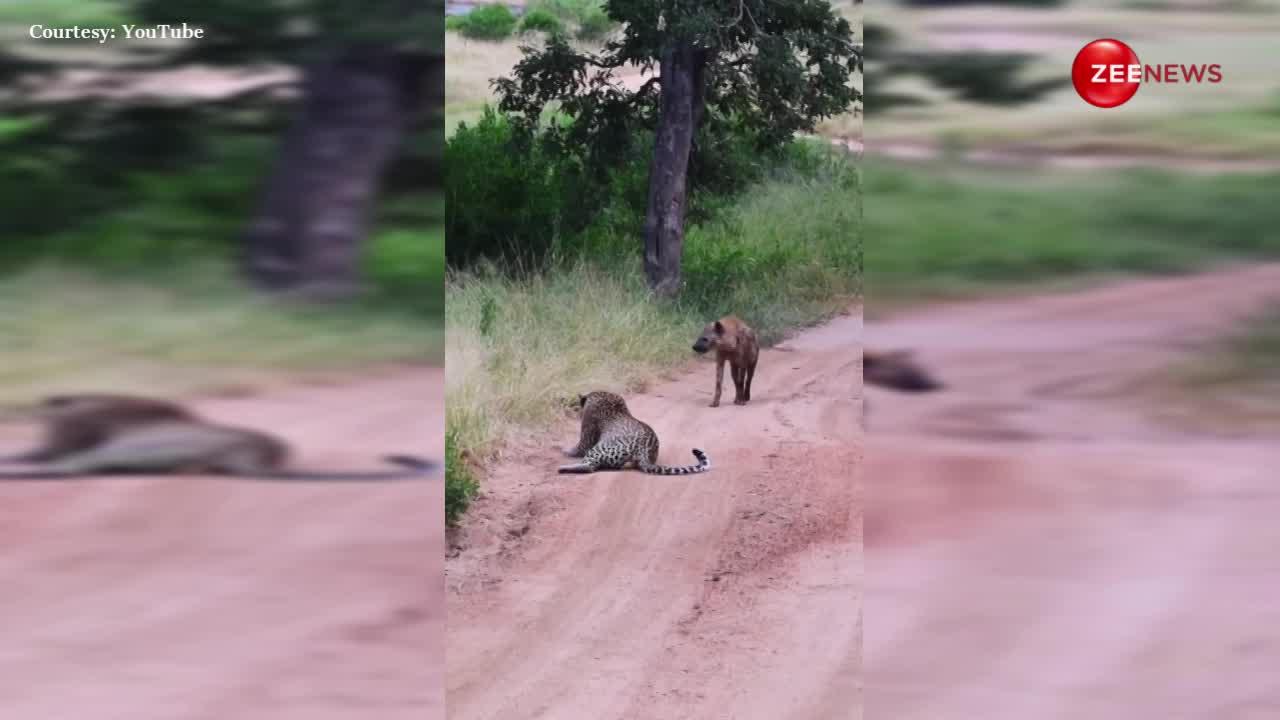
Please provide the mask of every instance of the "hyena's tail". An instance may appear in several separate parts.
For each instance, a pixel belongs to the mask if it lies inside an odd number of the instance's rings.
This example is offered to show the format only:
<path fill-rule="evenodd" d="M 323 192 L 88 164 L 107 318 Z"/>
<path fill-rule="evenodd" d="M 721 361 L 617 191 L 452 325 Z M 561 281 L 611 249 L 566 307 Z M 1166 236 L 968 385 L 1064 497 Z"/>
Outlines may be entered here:
<path fill-rule="evenodd" d="M 692 453 L 698 461 L 697 465 L 679 466 L 666 466 L 655 464 L 647 464 L 640 467 L 643 472 L 651 474 L 668 475 L 677 475 L 701 473 L 708 471 L 712 466 L 709 458 L 701 449 L 693 449 Z"/>

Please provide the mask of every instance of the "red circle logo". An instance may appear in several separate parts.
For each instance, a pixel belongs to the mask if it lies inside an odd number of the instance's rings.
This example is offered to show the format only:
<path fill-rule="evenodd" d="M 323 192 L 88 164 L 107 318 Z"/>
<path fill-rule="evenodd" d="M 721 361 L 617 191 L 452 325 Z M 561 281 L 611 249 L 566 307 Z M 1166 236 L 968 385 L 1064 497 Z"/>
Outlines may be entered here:
<path fill-rule="evenodd" d="M 1079 96 L 1092 105 L 1103 108 L 1111 108 L 1124 104 L 1137 92 L 1141 70 L 1136 53 L 1126 44 L 1116 39 L 1099 39 L 1085 45 L 1078 53 L 1072 65 L 1072 82 Z"/>

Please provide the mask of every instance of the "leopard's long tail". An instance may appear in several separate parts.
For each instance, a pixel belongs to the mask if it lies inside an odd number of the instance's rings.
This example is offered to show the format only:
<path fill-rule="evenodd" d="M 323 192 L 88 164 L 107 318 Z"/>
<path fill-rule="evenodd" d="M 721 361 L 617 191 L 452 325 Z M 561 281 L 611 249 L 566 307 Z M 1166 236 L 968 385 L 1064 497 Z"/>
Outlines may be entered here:
<path fill-rule="evenodd" d="M 640 466 L 640 470 L 648 474 L 673 475 L 694 474 L 708 471 L 712 466 L 709 458 L 701 449 L 693 449 L 692 453 L 698 461 L 697 465 L 679 466 L 666 466 L 655 464 L 648 464 Z"/>

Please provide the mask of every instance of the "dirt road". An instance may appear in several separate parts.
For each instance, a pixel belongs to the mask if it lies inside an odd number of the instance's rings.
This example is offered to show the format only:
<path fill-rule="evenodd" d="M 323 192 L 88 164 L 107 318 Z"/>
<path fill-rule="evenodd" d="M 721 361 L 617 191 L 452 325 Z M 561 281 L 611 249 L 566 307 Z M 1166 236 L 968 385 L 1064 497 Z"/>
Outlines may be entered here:
<path fill-rule="evenodd" d="M 868 716 L 909 720 L 1169 719 L 1246 720 L 1280 717 L 1280 601 L 1280 486 L 1279 438 L 1222 426 L 1212 433 L 1169 427 L 1146 379 L 1265 300 L 1280 298 L 1280 265 L 1268 265 L 1183 278 L 1130 282 L 1077 294 L 929 309 L 867 326 L 868 344 L 911 347 L 951 385 L 945 393 L 909 398 L 868 391 L 865 654 Z"/>
<path fill-rule="evenodd" d="M 4 717 L 38 720 L 329 720 L 366 718 L 420 720 L 443 718 L 443 485 L 438 479 L 363 485 L 262 483 L 188 478 L 0 484 L 0 585 L 0 694 Z M 443 450 L 443 376 L 439 370 L 414 370 L 348 385 L 293 387 L 260 397 L 210 400 L 196 407 L 213 418 L 275 431 L 299 445 L 299 466 L 363 469 L 381 452 L 404 451 L 441 458 Z M 5 427 L 0 446 L 5 452 L 29 439 Z"/>
<path fill-rule="evenodd" d="M 481 719 L 807 720 L 861 717 L 860 646 L 861 641 L 860 374 L 861 315 L 848 315 L 761 354 L 751 405 L 709 408 L 714 371 L 712 362 L 695 362 L 689 372 L 627 399 L 634 414 L 654 426 L 663 442 L 662 462 L 691 463 L 690 447 L 706 449 L 715 469 L 704 475 L 659 478 L 631 472 L 557 476 L 558 449 L 576 439 L 576 425 L 566 420 L 544 444 L 501 466 L 486 484 L 487 496 L 472 510 L 462 552 L 448 561 L 448 693 L 450 718 Z"/>

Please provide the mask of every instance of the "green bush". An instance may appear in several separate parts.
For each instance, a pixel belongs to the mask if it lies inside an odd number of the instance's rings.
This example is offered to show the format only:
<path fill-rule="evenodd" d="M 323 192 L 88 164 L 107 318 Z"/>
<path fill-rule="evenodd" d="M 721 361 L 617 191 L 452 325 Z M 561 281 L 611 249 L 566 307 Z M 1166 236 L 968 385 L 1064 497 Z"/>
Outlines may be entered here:
<path fill-rule="evenodd" d="M 467 15 L 451 15 L 446 18 L 445 24 L 446 30 L 463 33 L 469 24 L 469 19 Z"/>
<path fill-rule="evenodd" d="M 502 40 L 511 36 L 515 30 L 518 21 L 516 16 L 504 5 L 498 4 L 480 6 L 466 15 L 467 21 L 457 30 L 468 38 L 484 40 Z"/>
<path fill-rule="evenodd" d="M 633 134 L 614 165 L 603 177 L 589 173 L 578 158 L 558 154 L 538 140 L 517 146 L 514 131 L 507 118 L 489 108 L 475 125 L 461 124 L 446 144 L 446 207 L 449 266 L 462 268 L 482 259 L 501 260 L 522 269 L 536 268 L 551 256 L 634 256 L 647 204 L 652 135 L 643 131 Z M 769 168 L 784 165 L 798 170 L 804 163 L 812 172 L 828 153 L 809 149 L 807 144 L 794 144 L 779 152 L 760 154 L 753 138 L 731 123 L 707 126 L 699 135 L 698 148 L 689 168 L 690 197 L 686 220 L 690 223 L 712 222 L 743 189 L 764 179 Z"/>
<path fill-rule="evenodd" d="M 513 144 L 513 129 L 501 115 L 489 109 L 475 126 L 461 125 L 446 148 L 448 264 L 461 270 L 490 260 L 515 273 L 546 268 L 548 262 L 594 261 L 624 267 L 639 261 L 648 182 L 648 144 L 640 141 L 603 183 L 584 177 L 574 161 L 557 158 L 535 146 L 522 150 Z M 831 272 L 846 277 L 861 276 L 861 245 L 851 238 L 861 212 L 849 198 L 860 198 L 860 180 L 852 163 L 821 142 L 794 142 L 775 154 L 752 153 L 749 139 L 728 135 L 704 150 L 704 164 L 691 169 L 692 194 L 687 219 L 684 301 L 705 314 L 725 310 L 720 305 L 727 288 L 751 286 L 750 278 L 801 265 L 793 255 L 796 235 L 803 234 L 811 247 L 803 252 Z M 819 296 L 853 292 L 847 286 L 836 291 L 823 273 L 791 278 Z M 802 219 L 796 217 L 797 208 L 804 208 Z M 748 191 L 755 200 L 740 197 Z"/>
<path fill-rule="evenodd" d="M 620 163 L 603 177 L 586 172 L 580 159 L 556 153 L 541 142 L 517 143 L 513 128 L 505 117 L 488 107 L 476 125 L 461 124 L 446 143 L 446 217 L 448 260 L 450 267 L 465 268 L 482 259 L 502 260 L 507 267 L 527 270 L 539 268 L 550 258 L 615 247 L 622 241 L 633 248 L 647 200 L 649 148 L 642 136 L 626 150 Z"/>
<path fill-rule="evenodd" d="M 7 221 L 0 233 L 0 275 L 46 262 L 102 272 L 122 280 L 156 282 L 173 273 L 175 267 L 235 264 L 243 229 L 254 213 L 254 192 L 274 155 L 273 139 L 257 133 L 206 130 L 202 142 L 185 155 L 187 163 L 170 167 L 159 159 L 146 163 L 135 161 L 122 172 L 123 160 L 103 168 L 113 150 L 102 143 L 120 142 L 118 132 L 79 146 L 41 136 L 39 123 L 22 129 L 11 123 L 0 125 L 0 217 Z M 388 180 L 379 199 L 371 235 L 364 248 L 363 269 L 373 291 L 369 297 L 387 308 L 409 309 L 436 318 L 441 312 L 444 277 L 443 202 L 438 191 L 425 190 L 419 185 L 404 185 Z M 415 135 L 409 142 L 427 142 Z"/>
<path fill-rule="evenodd" d="M 1081 276 L 1114 273 L 1157 274 L 1184 271 L 1231 259 L 1280 257 L 1280 205 L 1273 200 L 1280 174 L 1183 175 L 1155 170 L 1055 175 L 1017 170 L 983 169 L 940 163 L 923 164 L 868 161 L 868 192 L 875 210 L 868 217 L 868 234 L 878 239 L 871 247 L 870 296 L 881 298 L 913 299 L 970 293 L 1000 286 L 1017 286 Z"/>
<path fill-rule="evenodd" d="M 526 13 L 520 20 L 519 29 L 521 33 L 542 32 L 553 35 L 563 34 L 564 30 L 562 21 L 549 11 L 541 9 L 534 9 Z"/>
<path fill-rule="evenodd" d="M 447 143 L 445 153 L 446 181 L 446 228 L 448 261 L 451 266 L 464 266 L 482 258 L 508 257 L 522 264 L 538 261 L 550 251 L 560 220 L 560 204 L 555 183 L 558 173 L 550 160 L 534 149 L 521 153 L 515 150 L 512 128 L 506 120 L 487 107 L 482 117 L 474 126 L 462 122 Z"/>

